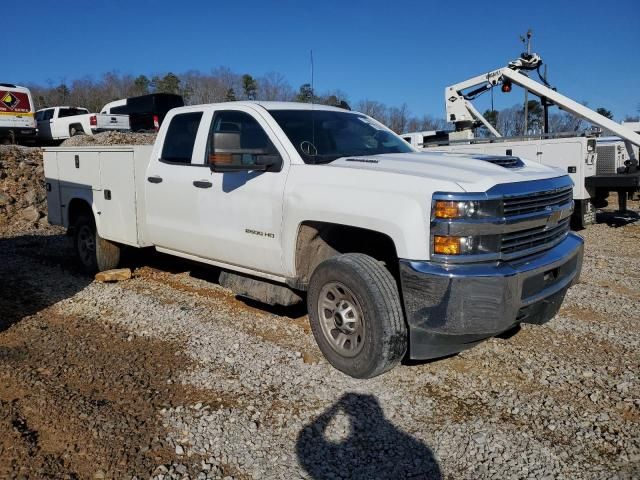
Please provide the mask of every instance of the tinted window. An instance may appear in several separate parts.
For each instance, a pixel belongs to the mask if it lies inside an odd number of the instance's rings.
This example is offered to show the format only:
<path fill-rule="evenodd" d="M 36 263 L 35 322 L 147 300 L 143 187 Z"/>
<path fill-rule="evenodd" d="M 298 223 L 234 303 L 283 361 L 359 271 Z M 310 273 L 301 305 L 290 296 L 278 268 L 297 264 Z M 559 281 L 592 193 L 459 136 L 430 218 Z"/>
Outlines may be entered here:
<path fill-rule="evenodd" d="M 202 112 L 193 112 L 191 113 L 179 114 L 173 117 L 169 126 L 164 142 L 162 157 L 163 161 L 183 163 L 190 163 L 192 158 L 193 150 L 198 128 L 202 117 Z"/>
<path fill-rule="evenodd" d="M 58 116 L 59 118 L 87 114 L 89 110 L 77 108 L 60 108 Z"/>
<path fill-rule="evenodd" d="M 209 139 L 208 158 L 209 163 L 231 164 L 246 165 L 256 163 L 256 156 L 278 153 L 264 130 L 252 116 L 243 112 L 235 111 L 224 111 L 215 114 Z M 233 153 L 241 150 L 244 153 Z"/>
<path fill-rule="evenodd" d="M 310 110 L 270 110 L 271 114 L 283 130 L 306 163 L 326 163 L 342 157 L 351 156 L 366 156 L 389 153 L 404 153 L 413 152 L 412 148 L 402 139 L 365 115 L 336 111 Z"/>
<path fill-rule="evenodd" d="M 119 106 L 113 107 L 109 110 L 109 113 L 114 114 L 127 114 L 131 113 L 128 105 L 127 104 Z"/>
<path fill-rule="evenodd" d="M 50 120 L 53 118 L 54 110 L 55 109 L 48 109 L 43 112 L 43 120 Z"/>

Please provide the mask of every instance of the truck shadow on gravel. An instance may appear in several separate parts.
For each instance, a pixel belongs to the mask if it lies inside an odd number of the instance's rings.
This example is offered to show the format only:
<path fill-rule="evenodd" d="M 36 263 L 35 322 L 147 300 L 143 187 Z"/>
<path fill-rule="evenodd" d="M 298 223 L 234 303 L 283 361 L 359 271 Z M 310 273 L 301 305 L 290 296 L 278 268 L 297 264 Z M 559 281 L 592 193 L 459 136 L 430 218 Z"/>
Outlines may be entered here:
<path fill-rule="evenodd" d="M 70 239 L 64 235 L 24 235 L 0 238 L 0 332 L 4 331 L 22 319 L 32 315 L 62 300 L 73 296 L 91 283 L 92 278 L 82 273 L 73 253 Z"/>
<path fill-rule="evenodd" d="M 439 465 L 430 448 L 422 442 L 400 430 L 386 419 L 379 403 L 374 396 L 354 393 L 347 393 L 299 433 L 296 446 L 299 463 L 312 478 L 317 480 L 337 478 L 366 479 L 376 480 L 409 478 L 431 480 L 441 480 L 443 476 Z"/>

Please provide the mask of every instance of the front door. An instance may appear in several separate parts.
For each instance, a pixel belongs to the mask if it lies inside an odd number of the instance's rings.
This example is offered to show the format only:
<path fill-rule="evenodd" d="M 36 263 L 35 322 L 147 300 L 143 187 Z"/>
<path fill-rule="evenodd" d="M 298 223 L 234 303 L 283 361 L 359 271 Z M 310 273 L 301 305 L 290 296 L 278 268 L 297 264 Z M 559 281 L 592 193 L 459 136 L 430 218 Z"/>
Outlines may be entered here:
<path fill-rule="evenodd" d="M 212 184 L 206 188 L 199 188 L 197 204 L 202 241 L 197 246 L 197 255 L 210 259 L 278 275 L 283 273 L 281 229 L 282 225 L 283 195 L 289 161 L 284 149 L 262 116 L 247 106 L 215 111 L 210 123 L 207 146 L 204 160 L 208 163 L 229 161 L 238 165 L 256 163 L 259 155 L 267 151 L 282 158 L 282 167 L 275 171 L 248 170 L 233 172 L 215 172 L 208 169 L 197 173 L 199 179 Z M 237 145 L 222 144 L 221 139 L 225 133 L 231 134 L 225 138 L 233 138 Z M 230 150 L 243 153 L 229 154 Z M 213 141 L 218 137 L 218 145 Z"/>

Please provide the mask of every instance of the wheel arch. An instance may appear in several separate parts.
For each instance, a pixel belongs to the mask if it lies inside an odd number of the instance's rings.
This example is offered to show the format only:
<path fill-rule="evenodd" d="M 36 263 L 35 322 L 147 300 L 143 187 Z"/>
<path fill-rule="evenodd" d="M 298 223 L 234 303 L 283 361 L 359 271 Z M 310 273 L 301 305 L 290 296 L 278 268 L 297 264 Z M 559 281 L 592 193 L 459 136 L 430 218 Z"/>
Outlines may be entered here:
<path fill-rule="evenodd" d="M 93 218 L 99 232 L 98 217 L 97 213 L 94 209 L 93 203 L 93 199 L 85 196 L 75 196 L 69 200 L 66 209 L 66 224 L 69 231 L 72 231 L 79 217 L 85 215 Z M 93 192 L 89 191 L 89 195 Z"/>
<path fill-rule="evenodd" d="M 330 222 L 306 220 L 299 224 L 295 244 L 295 277 L 300 287 L 306 288 L 312 273 L 319 264 L 332 257 L 346 253 L 360 253 L 368 255 L 383 263 L 393 276 L 398 281 L 398 255 L 396 245 L 393 239 L 389 234 L 379 231 L 356 226 Z"/>

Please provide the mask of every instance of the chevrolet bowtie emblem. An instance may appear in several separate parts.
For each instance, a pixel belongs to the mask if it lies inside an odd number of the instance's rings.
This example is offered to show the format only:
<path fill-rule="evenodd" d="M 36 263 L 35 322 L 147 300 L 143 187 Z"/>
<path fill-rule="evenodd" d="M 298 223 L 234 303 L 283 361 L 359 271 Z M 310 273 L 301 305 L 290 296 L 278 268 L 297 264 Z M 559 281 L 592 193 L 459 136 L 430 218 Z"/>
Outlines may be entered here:
<path fill-rule="evenodd" d="M 546 226 L 549 228 L 556 226 L 560 220 L 562 215 L 562 211 L 560 210 L 556 210 L 551 213 L 552 214 L 548 217 Z"/>

